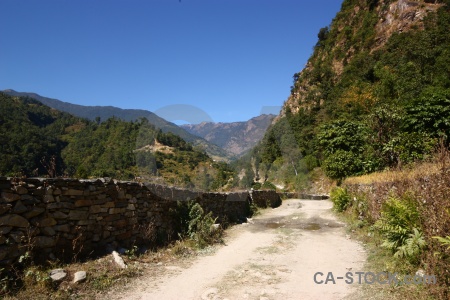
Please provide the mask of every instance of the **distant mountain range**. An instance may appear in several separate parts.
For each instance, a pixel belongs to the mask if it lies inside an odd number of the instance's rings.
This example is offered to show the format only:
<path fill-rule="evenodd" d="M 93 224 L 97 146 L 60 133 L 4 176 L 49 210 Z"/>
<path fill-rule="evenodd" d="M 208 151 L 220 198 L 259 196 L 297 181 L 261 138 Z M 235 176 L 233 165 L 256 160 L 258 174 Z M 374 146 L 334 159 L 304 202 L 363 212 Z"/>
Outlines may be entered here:
<path fill-rule="evenodd" d="M 18 92 L 12 89 L 3 90 L 4 93 L 12 96 L 27 97 L 35 99 L 52 108 L 80 117 L 92 120 L 99 116 L 103 120 L 113 117 L 113 116 L 126 121 L 133 121 L 143 117 L 147 118 L 151 123 L 164 132 L 172 132 L 195 146 L 201 147 L 208 155 L 217 160 L 230 160 L 233 155 L 216 145 L 207 141 L 199 136 L 190 133 L 173 123 L 169 122 L 150 111 L 138 109 L 123 109 L 111 106 L 84 106 L 61 101 L 56 99 L 48 98 L 35 93 L 25 92 Z"/>
<path fill-rule="evenodd" d="M 172 132 L 195 146 L 201 147 L 208 155 L 217 160 L 228 160 L 241 156 L 254 146 L 262 137 L 275 116 L 273 115 L 263 115 L 253 118 L 246 122 L 224 123 L 205 123 L 179 126 L 164 119 L 149 111 L 140 109 L 123 109 L 111 106 L 87 106 L 74 104 L 42 96 L 38 94 L 30 92 L 20 92 L 10 89 L 1 91 L 11 96 L 26 97 L 33 98 L 50 107 L 83 118 L 94 120 L 98 117 L 103 121 L 113 116 L 126 121 L 133 121 L 143 117 L 147 118 L 151 123 L 164 132 Z"/>
<path fill-rule="evenodd" d="M 265 114 L 251 119 L 245 122 L 221 123 L 204 122 L 199 124 L 191 124 L 181 125 L 182 128 L 193 134 L 203 138 L 209 142 L 213 143 L 233 154 L 238 157 L 243 155 L 257 144 L 262 138 L 275 117 L 275 115 L 265 115 Z"/>

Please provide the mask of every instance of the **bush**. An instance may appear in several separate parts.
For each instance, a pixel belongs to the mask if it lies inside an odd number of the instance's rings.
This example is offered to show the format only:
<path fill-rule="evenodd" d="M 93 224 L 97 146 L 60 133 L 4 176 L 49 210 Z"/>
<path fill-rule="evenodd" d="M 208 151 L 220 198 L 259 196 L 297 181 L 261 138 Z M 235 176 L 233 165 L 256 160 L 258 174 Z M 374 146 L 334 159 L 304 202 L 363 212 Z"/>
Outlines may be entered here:
<path fill-rule="evenodd" d="M 346 189 L 339 187 L 335 187 L 330 193 L 330 197 L 336 211 L 341 212 L 345 211 L 350 204 L 351 199 L 350 195 Z"/>
<path fill-rule="evenodd" d="M 266 182 L 265 181 L 261 187 L 261 189 L 266 190 L 276 190 L 276 186 L 272 183 L 267 181 Z"/>
<path fill-rule="evenodd" d="M 196 202 L 190 209 L 189 214 L 189 218 L 188 233 L 189 237 L 193 240 L 198 248 L 203 248 L 210 244 L 216 243 L 221 241 L 222 230 L 220 227 L 216 228 L 213 226 L 215 223 L 217 218 L 213 218 L 211 212 L 205 215 L 203 208 Z"/>
<path fill-rule="evenodd" d="M 349 176 L 357 174 L 362 171 L 362 163 L 358 156 L 352 152 L 341 150 L 339 150 L 334 153 L 330 155 L 324 160 L 323 164 L 323 168 L 326 175 L 332 179 L 336 179 L 340 182 L 345 178 Z"/>
<path fill-rule="evenodd" d="M 381 211 L 381 218 L 375 223 L 374 227 L 379 230 L 384 239 L 382 246 L 393 251 L 395 257 L 401 258 L 404 257 L 413 263 L 417 262 L 417 258 L 426 244 L 424 239 L 420 230 L 419 214 L 416 205 L 410 195 L 406 195 L 403 199 L 399 199 L 391 197 L 384 204 Z"/>

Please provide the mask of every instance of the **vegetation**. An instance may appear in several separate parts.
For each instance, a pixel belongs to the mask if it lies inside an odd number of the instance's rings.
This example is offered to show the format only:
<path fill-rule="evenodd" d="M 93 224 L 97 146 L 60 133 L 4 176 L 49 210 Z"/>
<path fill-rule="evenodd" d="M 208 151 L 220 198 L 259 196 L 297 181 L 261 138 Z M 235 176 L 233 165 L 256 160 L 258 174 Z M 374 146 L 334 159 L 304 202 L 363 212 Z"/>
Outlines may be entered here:
<path fill-rule="evenodd" d="M 13 97 L 0 93 L 0 150 L 2 154 L 0 161 L 0 176 L 44 176 L 55 177 L 60 176 L 84 178 L 95 177 L 110 177 L 129 180 L 139 177 L 143 180 L 155 180 L 162 183 L 207 190 L 221 188 L 228 184 L 234 173 L 226 164 L 213 162 L 206 154 L 172 133 L 165 133 L 157 129 L 144 118 L 134 122 L 126 122 L 113 117 L 102 122 L 89 121 L 50 108 L 33 99 Z"/>
<path fill-rule="evenodd" d="M 165 248 L 148 250 L 134 246 L 129 249 L 125 250 L 122 257 L 127 264 L 127 268 L 123 269 L 117 266 L 113 259 L 108 256 L 82 262 L 74 255 L 72 264 L 65 264 L 59 261 L 49 261 L 44 265 L 35 265 L 33 261 L 29 256 L 25 255 L 10 270 L 0 269 L 0 298 L 8 299 L 89 299 L 114 287 L 119 288 L 127 283 L 130 278 L 146 275 L 160 276 L 166 271 L 164 267 L 158 268 L 157 262 L 169 262 L 173 263 L 178 259 L 196 255 L 199 251 L 203 251 L 207 248 L 222 242 L 223 227 L 214 225 L 216 220 L 211 213 L 205 213 L 203 209 L 199 204 L 192 201 L 178 202 L 177 209 L 170 212 L 178 223 L 179 227 L 179 240 Z M 53 281 L 49 276 L 51 269 L 64 269 L 68 275 L 61 281 Z M 87 274 L 86 280 L 75 284 L 71 282 L 74 273 L 80 270 L 85 270 Z"/>
<path fill-rule="evenodd" d="M 292 189 L 298 189 L 297 180 L 303 176 L 304 180 L 311 180 L 311 170 L 320 165 L 327 176 L 341 182 L 344 178 L 401 166 L 429 157 L 440 138 L 450 136 L 449 110 L 450 104 L 449 54 L 450 44 L 450 7 L 446 1 L 441 1 L 441 6 L 434 12 L 429 12 L 423 21 L 423 25 L 413 25 L 407 30 L 390 35 L 375 30 L 380 18 L 380 14 L 389 8 L 389 1 L 368 1 L 346 0 L 330 26 L 320 30 L 317 43 L 305 69 L 295 74 L 290 96 L 284 106 L 284 116 L 269 128 L 263 140 L 252 152 L 252 159 L 257 162 L 256 177 L 260 174 L 263 181 L 271 179 Z"/>
<path fill-rule="evenodd" d="M 370 253 L 369 262 L 373 271 L 386 271 L 392 273 L 397 273 L 401 276 L 415 274 L 421 269 L 424 274 L 435 275 L 437 284 L 415 287 L 402 285 L 385 287 L 392 293 L 400 298 L 429 299 L 448 299 L 450 278 L 447 270 L 450 263 L 449 241 L 450 233 L 450 189 L 450 174 L 449 170 L 450 152 L 443 142 L 431 161 L 418 163 L 405 167 L 401 170 L 375 173 L 347 179 L 343 183 L 343 187 L 338 187 L 330 194 L 336 211 L 340 211 L 350 224 L 349 229 L 367 244 Z"/>

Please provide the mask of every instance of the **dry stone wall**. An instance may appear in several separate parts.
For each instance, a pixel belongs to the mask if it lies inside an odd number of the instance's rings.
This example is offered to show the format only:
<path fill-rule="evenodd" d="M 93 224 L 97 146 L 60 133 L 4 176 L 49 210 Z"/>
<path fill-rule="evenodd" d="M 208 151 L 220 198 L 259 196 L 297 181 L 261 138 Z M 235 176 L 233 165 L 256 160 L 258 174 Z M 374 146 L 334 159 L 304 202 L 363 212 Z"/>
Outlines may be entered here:
<path fill-rule="evenodd" d="M 118 247 L 128 248 L 133 245 L 145 244 L 160 245 L 169 240 L 176 238 L 179 221 L 173 211 L 177 206 L 177 201 L 185 201 L 192 200 L 200 203 L 206 212 L 211 212 L 219 221 L 240 222 L 245 221 L 250 211 L 249 206 L 252 201 L 256 203 L 268 203 L 266 197 L 279 198 L 278 194 L 268 196 L 264 193 L 253 193 L 251 199 L 248 192 L 223 193 L 210 193 L 198 192 L 152 184 L 143 184 L 135 182 L 124 182 L 102 179 L 91 180 L 30 178 L 17 180 L 0 177 L 0 267 L 13 264 L 29 250 L 37 260 L 55 259 L 69 260 L 76 256 L 88 256 L 102 253 Z"/>

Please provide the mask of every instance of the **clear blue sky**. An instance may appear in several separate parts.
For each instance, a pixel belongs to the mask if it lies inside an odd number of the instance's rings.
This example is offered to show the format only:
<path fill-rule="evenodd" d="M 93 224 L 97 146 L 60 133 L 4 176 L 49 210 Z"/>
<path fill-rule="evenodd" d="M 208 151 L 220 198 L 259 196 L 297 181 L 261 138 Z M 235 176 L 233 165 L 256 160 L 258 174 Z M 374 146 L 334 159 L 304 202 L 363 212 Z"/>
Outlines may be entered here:
<path fill-rule="evenodd" d="M 170 105 L 180 104 L 194 106 L 204 111 L 216 122 L 244 121 L 260 114 L 263 107 L 282 105 L 289 95 L 293 74 L 301 70 L 312 52 L 320 28 L 330 24 L 341 5 L 342 0 L 318 0 L 312 1 L 290 0 L 78 0 L 0 0 L 0 90 L 9 89 L 25 92 L 34 92 L 44 96 L 82 105 L 109 105 L 125 108 L 136 108 L 156 111 Z"/>

